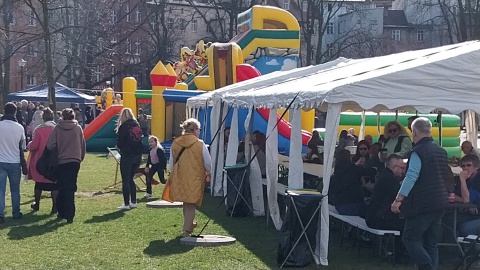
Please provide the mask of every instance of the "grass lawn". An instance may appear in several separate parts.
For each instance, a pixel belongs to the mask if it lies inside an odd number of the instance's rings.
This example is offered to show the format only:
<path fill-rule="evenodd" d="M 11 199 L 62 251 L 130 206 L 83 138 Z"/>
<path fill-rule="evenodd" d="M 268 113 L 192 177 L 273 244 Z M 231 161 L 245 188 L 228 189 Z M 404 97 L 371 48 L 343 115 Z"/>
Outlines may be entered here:
<path fill-rule="evenodd" d="M 181 232 L 183 222 L 181 209 L 154 209 L 145 207 L 145 201 L 139 201 L 138 208 L 128 211 L 120 211 L 116 209 L 122 202 L 120 188 L 106 189 L 114 180 L 115 162 L 112 158 L 106 159 L 104 154 L 88 154 L 81 167 L 76 198 L 76 214 L 73 224 L 68 224 L 64 221 L 58 221 L 50 215 L 51 201 L 45 192 L 38 212 L 31 212 L 29 204 L 33 201 L 33 181 L 21 182 L 21 209 L 25 216 L 20 220 L 11 220 L 10 196 L 6 195 L 6 222 L 0 226 L 0 269 L 277 269 L 277 233 L 272 224 L 267 228 L 265 217 L 232 218 L 226 217 L 224 205 L 217 208 L 222 198 L 204 196 L 204 203 L 197 213 L 196 219 L 201 227 L 207 222 L 208 218 L 213 218 L 204 233 L 209 234 L 229 235 L 238 239 L 235 244 L 217 247 L 192 247 L 180 245 L 178 236 Z M 363 249 L 358 256 L 355 249 L 344 249 L 339 247 L 339 232 L 331 232 L 329 269 L 412 269 L 411 265 L 392 265 L 376 257 L 370 249 Z M 162 185 L 154 186 L 154 197 L 158 198 L 161 193 Z M 317 269 L 314 264 L 305 269 Z M 138 192 L 137 196 L 142 197 L 144 192 Z M 451 264 L 444 269 L 452 269 Z"/>

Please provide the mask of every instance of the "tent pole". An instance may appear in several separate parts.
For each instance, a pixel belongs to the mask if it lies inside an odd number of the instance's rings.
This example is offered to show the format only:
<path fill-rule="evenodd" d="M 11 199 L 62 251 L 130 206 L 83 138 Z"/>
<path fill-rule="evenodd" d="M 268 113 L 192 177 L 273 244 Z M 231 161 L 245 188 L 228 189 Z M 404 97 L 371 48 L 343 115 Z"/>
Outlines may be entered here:
<path fill-rule="evenodd" d="M 378 139 L 378 138 L 380 135 L 381 134 L 380 127 L 381 122 L 379 121 L 381 120 L 380 117 L 380 112 L 377 112 L 377 141 Z"/>
<path fill-rule="evenodd" d="M 440 111 L 437 116 L 437 124 L 439 132 L 439 145 L 442 146 L 442 112 Z"/>
<path fill-rule="evenodd" d="M 395 113 L 395 121 L 399 122 L 398 121 L 398 110 L 396 110 Z"/>

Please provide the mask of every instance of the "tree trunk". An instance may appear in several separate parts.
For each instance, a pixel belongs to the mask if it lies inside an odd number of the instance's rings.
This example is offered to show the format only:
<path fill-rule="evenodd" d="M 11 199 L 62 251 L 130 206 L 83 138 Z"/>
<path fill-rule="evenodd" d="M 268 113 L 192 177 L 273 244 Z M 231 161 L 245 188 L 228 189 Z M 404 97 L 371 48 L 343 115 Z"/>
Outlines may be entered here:
<path fill-rule="evenodd" d="M 42 1 L 43 16 L 44 24 L 44 40 L 45 44 L 46 66 L 46 74 L 48 89 L 48 98 L 49 106 L 55 113 L 56 111 L 55 82 L 54 72 L 53 67 L 53 61 L 51 43 L 51 35 L 49 27 L 49 18 L 48 1 Z"/>

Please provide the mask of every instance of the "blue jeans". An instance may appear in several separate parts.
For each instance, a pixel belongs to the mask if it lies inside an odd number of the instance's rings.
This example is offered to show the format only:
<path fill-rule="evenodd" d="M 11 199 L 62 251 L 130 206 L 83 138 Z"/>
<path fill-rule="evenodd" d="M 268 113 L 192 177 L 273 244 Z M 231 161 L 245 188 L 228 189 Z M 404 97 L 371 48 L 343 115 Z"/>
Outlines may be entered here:
<path fill-rule="evenodd" d="M 459 231 L 459 235 L 462 236 L 474 235 L 478 235 L 480 231 L 480 218 L 479 216 L 466 214 L 462 219 L 462 214 L 458 214 L 457 220 L 457 224 Z"/>
<path fill-rule="evenodd" d="M 0 162 L 0 216 L 4 216 L 5 205 L 6 183 L 8 176 L 10 187 L 11 198 L 12 204 L 12 215 L 15 217 L 20 215 L 20 187 L 21 171 L 21 167 L 20 163 L 4 163 Z"/>
<path fill-rule="evenodd" d="M 442 218 L 444 214 L 444 211 L 433 211 L 420 214 L 413 217 L 408 217 L 406 220 L 402 240 L 410 256 L 420 270 L 427 269 L 438 269 L 438 254 L 437 241 L 440 234 Z"/>

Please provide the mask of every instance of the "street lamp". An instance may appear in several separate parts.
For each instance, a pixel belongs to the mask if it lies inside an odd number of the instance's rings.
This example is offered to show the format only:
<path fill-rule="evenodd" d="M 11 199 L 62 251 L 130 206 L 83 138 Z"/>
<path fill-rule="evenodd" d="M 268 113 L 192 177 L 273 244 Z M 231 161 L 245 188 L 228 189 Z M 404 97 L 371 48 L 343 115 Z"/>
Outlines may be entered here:
<path fill-rule="evenodd" d="M 21 90 L 23 90 L 23 78 L 24 68 L 27 62 L 28 61 L 26 61 L 23 59 L 19 60 L 17 61 L 19 62 L 17 62 L 21 69 Z"/>

